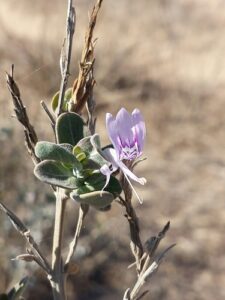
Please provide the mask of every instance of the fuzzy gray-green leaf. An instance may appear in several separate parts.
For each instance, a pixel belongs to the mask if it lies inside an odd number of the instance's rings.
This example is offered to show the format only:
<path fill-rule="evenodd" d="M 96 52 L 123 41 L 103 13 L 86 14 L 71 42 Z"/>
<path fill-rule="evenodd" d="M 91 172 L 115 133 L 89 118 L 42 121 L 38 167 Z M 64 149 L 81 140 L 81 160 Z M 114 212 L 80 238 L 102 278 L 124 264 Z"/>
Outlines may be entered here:
<path fill-rule="evenodd" d="M 87 194 L 78 195 L 75 193 L 74 192 L 70 193 L 70 197 L 74 200 L 78 202 L 78 203 L 91 205 L 97 209 L 103 208 L 106 207 L 111 204 L 111 203 L 114 199 L 115 198 L 114 195 L 108 192 L 104 191 L 103 192 L 99 191 L 94 191 L 96 192 L 85 193 Z"/>
<path fill-rule="evenodd" d="M 70 164 L 77 169 L 82 169 L 82 165 L 81 164 L 71 152 L 66 149 L 65 145 L 61 146 L 57 144 L 49 142 L 41 141 L 36 144 L 35 148 L 35 152 L 36 156 L 42 160 L 47 160 L 45 159 L 59 161 L 66 164 Z"/>
<path fill-rule="evenodd" d="M 46 183 L 60 187 L 70 189 L 75 189 L 79 186 L 79 182 L 77 178 L 73 176 L 73 171 L 71 168 L 67 168 L 66 166 L 59 162 L 50 160 L 45 160 L 36 165 L 34 170 L 34 174 L 35 174 L 37 178 Z"/>

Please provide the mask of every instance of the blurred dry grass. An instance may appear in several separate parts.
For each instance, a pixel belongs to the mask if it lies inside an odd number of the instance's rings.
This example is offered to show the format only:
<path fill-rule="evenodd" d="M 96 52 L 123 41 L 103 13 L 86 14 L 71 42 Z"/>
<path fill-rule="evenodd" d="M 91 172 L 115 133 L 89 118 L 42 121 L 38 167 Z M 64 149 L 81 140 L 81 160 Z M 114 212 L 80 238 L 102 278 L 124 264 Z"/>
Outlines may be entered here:
<path fill-rule="evenodd" d="M 105 137 L 104 116 L 106 111 L 117 111 L 122 105 L 130 109 L 138 106 L 144 113 L 148 128 L 148 137 L 145 150 L 149 158 L 139 169 L 139 173 L 144 173 L 149 182 L 145 190 L 145 204 L 137 207 L 143 229 L 143 239 L 159 231 L 169 218 L 173 225 L 164 243 L 177 242 L 177 246 L 170 254 L 151 284 L 151 299 L 176 299 L 217 300 L 225 298 L 225 242 L 224 238 L 225 222 L 225 153 L 225 118 L 224 114 L 225 98 L 225 4 L 223 0 L 163 0 L 119 1 L 105 0 L 96 31 L 98 39 L 96 69 L 96 98 L 98 105 L 98 129 Z M 16 64 L 16 75 L 26 104 L 41 139 L 49 138 L 51 129 L 39 104 L 40 99 L 49 99 L 59 86 L 59 76 L 58 59 L 63 38 L 66 4 L 59 0 L 49 1 L 7 0 L 0 3 L 0 70 L 1 75 L 0 116 L 0 130 L 1 150 L 0 173 L 1 177 L 0 194 L 11 208 L 15 208 L 20 216 L 30 225 L 44 246 L 49 240 L 53 207 L 50 196 L 44 194 L 42 185 L 32 176 L 32 166 L 22 144 L 22 130 L 11 117 L 12 108 L 4 80 L 4 70 L 9 70 L 12 62 Z M 125 268 L 130 262 L 128 251 L 127 225 L 119 209 L 115 204 L 109 213 L 92 212 L 87 222 L 80 245 L 83 268 L 79 275 L 71 277 L 69 284 L 73 296 L 73 288 L 78 299 L 121 299 L 122 291 L 133 281 L 132 273 L 126 273 Z M 48 298 L 46 283 L 39 279 L 40 274 L 31 267 L 7 260 L 25 249 L 22 243 L 5 218 L 1 215 L 0 257 L 1 275 L 0 290 L 5 288 L 28 272 L 42 284 L 42 294 L 40 289 L 33 294 L 32 299 Z M 88 11 L 94 2 L 90 0 L 77 0 L 77 26 L 72 71 L 73 76 L 76 72 Z M 72 233 L 75 217 L 69 213 L 68 232 Z M 49 229 L 42 236 L 37 233 L 44 227 Z M 77 211 L 72 203 L 70 208 Z M 29 291 L 33 291 L 32 282 Z"/>

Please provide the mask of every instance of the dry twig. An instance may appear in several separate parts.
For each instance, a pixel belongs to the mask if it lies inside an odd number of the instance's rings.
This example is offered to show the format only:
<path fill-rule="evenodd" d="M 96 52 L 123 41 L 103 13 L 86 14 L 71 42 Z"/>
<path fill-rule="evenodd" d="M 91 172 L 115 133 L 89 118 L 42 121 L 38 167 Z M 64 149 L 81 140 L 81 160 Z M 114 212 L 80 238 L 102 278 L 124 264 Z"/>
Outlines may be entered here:
<path fill-rule="evenodd" d="M 154 258 L 154 255 L 158 247 L 160 242 L 164 237 L 168 230 L 169 230 L 170 222 L 167 222 L 163 229 L 159 232 L 157 236 L 152 237 L 145 242 L 145 247 L 143 255 L 141 259 L 141 268 L 138 275 L 137 280 L 132 290 L 129 290 L 129 292 L 127 295 L 127 290 L 125 291 L 124 298 L 126 294 L 126 299 L 129 300 L 135 300 L 142 299 L 148 292 L 148 290 L 144 291 L 142 294 L 138 295 L 142 287 L 145 283 L 158 268 L 162 260 L 168 251 L 176 245 L 174 244 L 173 244 L 164 250 L 161 254 Z"/>
<path fill-rule="evenodd" d="M 53 116 L 49 110 L 45 102 L 42 100 L 40 103 L 42 107 L 46 113 L 51 123 L 51 125 L 53 129 L 54 132 L 55 130 L 55 120 Z"/>
<path fill-rule="evenodd" d="M 128 182 L 123 174 L 121 174 L 121 180 L 120 180 L 124 193 L 125 199 L 123 199 L 120 195 L 119 200 L 120 198 L 120 204 L 121 204 L 125 207 L 126 211 L 125 217 L 127 218 L 129 224 L 130 232 L 130 236 L 131 240 L 130 245 L 133 256 L 134 255 L 135 259 L 136 269 L 138 274 L 140 273 L 142 266 L 143 245 L 140 237 L 140 233 L 139 222 L 135 211 L 132 204 L 132 191 Z M 129 163 L 131 162 L 126 162 L 128 168 L 132 169 L 132 164 Z"/>
<path fill-rule="evenodd" d="M 51 274 L 51 268 L 48 262 L 44 256 L 41 252 L 37 244 L 33 238 L 30 232 L 30 231 L 17 216 L 2 203 L 0 201 L 0 208 L 7 216 L 14 227 L 26 240 L 30 248 L 30 253 L 27 254 L 30 254 L 33 258 L 33 260 L 37 262 L 45 271 L 48 275 Z M 16 258 L 21 259 L 21 255 Z M 24 255 L 23 258 L 25 259 Z"/>
<path fill-rule="evenodd" d="M 31 156 L 31 157 L 35 164 L 40 161 L 39 160 L 35 154 L 34 148 L 38 140 L 36 133 L 34 129 L 29 120 L 26 110 L 25 106 L 23 104 L 21 97 L 19 88 L 17 84 L 14 79 L 14 65 L 12 65 L 11 75 L 7 73 L 6 72 L 6 77 L 7 85 L 12 97 L 15 112 L 17 120 L 22 124 L 24 128 L 25 142 L 28 152 Z"/>
<path fill-rule="evenodd" d="M 96 23 L 98 14 L 102 4 L 103 0 L 98 0 L 91 13 L 89 23 L 88 29 L 86 33 L 84 46 L 83 48 L 82 55 L 80 63 L 78 78 L 74 81 L 73 88 L 72 97 L 70 105 L 70 110 L 78 113 L 82 113 L 81 112 L 86 103 L 88 103 L 87 106 L 89 114 L 89 127 L 93 133 L 95 125 L 95 120 L 91 117 L 90 113 L 93 113 L 95 105 L 93 98 L 93 88 L 95 84 L 93 73 L 93 68 L 95 60 L 94 55 L 95 40 L 93 40 L 93 33 Z"/>

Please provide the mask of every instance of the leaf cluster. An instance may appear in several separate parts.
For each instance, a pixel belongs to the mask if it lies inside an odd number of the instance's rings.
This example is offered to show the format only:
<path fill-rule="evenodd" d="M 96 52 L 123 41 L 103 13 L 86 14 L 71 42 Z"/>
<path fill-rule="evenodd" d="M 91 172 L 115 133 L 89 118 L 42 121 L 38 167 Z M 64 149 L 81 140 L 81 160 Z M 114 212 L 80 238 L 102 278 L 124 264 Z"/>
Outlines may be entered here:
<path fill-rule="evenodd" d="M 72 112 L 67 112 L 62 114 L 57 118 L 55 127 L 56 133 L 57 143 L 53 143 L 46 141 L 41 141 L 36 144 L 35 149 L 35 155 L 42 161 L 35 166 L 34 173 L 40 180 L 51 185 L 63 188 L 72 199 L 82 204 L 87 204 L 99 209 L 109 206 L 114 199 L 121 193 L 121 187 L 119 182 L 115 177 L 111 176 L 109 183 L 103 192 L 102 190 L 105 184 L 105 176 L 101 174 L 100 169 L 103 165 L 108 163 L 92 143 L 92 138 L 84 121 L 80 115 Z M 99 137 L 94 140 L 101 148 Z"/>

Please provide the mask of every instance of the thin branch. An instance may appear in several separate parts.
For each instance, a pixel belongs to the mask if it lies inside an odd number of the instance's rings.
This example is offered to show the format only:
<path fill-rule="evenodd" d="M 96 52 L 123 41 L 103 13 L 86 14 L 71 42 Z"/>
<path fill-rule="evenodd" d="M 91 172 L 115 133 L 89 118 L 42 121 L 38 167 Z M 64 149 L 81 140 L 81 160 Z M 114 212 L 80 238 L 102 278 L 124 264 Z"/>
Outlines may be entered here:
<path fill-rule="evenodd" d="M 137 280 L 133 288 L 130 292 L 130 299 L 128 300 L 134 300 L 141 299 L 145 296 L 148 291 L 143 292 L 142 294 L 138 296 L 138 294 L 140 290 L 144 284 L 148 279 L 158 268 L 161 262 L 165 255 L 169 250 L 175 246 L 175 244 L 173 244 L 167 248 L 159 255 L 155 258 L 154 259 L 154 255 L 160 243 L 160 242 L 165 236 L 170 226 L 170 222 L 167 222 L 163 229 L 159 232 L 157 236 L 154 236 L 150 238 L 146 241 L 143 255 L 141 259 L 141 268 L 139 273 L 138 274 Z"/>
<path fill-rule="evenodd" d="M 14 108 L 17 120 L 22 124 L 24 128 L 25 140 L 25 144 L 30 155 L 35 164 L 36 163 L 40 162 L 39 161 L 35 154 L 34 148 L 38 140 L 37 135 L 34 129 L 29 120 L 29 118 L 27 114 L 25 106 L 23 104 L 21 97 L 20 91 L 18 86 L 14 79 L 14 65 L 12 65 L 11 75 L 7 73 L 6 74 L 6 79 L 7 85 L 12 97 Z"/>
<path fill-rule="evenodd" d="M 49 110 L 45 102 L 42 100 L 40 103 L 42 107 L 46 113 L 51 123 L 52 128 L 54 129 L 55 127 L 55 120 L 53 116 Z"/>
<path fill-rule="evenodd" d="M 168 251 L 172 249 L 176 244 L 172 244 L 167 248 L 157 257 L 143 274 L 139 276 L 139 277 L 135 285 L 130 294 L 130 296 L 131 300 L 135 299 L 136 295 L 137 295 L 141 288 L 144 284 L 149 278 L 158 268 L 162 260 Z"/>
<path fill-rule="evenodd" d="M 35 256 L 36 260 L 41 267 L 45 270 L 48 275 L 51 274 L 51 268 L 48 262 L 44 256 L 41 252 L 37 244 L 31 234 L 30 231 L 18 217 L 9 209 L 2 203 L 0 201 L 0 208 L 7 216 L 13 225 L 16 230 L 25 238 L 29 245 L 31 249 L 31 253 Z"/>
<path fill-rule="evenodd" d="M 131 238 L 130 247 L 133 255 L 135 259 L 137 273 L 139 274 L 141 272 L 142 266 L 142 257 L 144 252 L 142 242 L 140 236 L 140 231 L 139 222 L 135 211 L 132 204 L 132 191 L 129 184 L 126 179 L 122 172 L 120 181 L 124 192 L 125 199 L 123 199 L 120 195 L 119 200 L 120 198 L 120 203 L 125 207 L 126 211 L 125 217 L 127 218 L 130 230 L 130 240 Z M 128 162 L 126 162 L 127 165 L 129 169 L 132 169 L 132 163 Z"/>
<path fill-rule="evenodd" d="M 130 300 L 130 289 L 128 288 L 125 292 L 123 298 L 123 300 Z"/>
<path fill-rule="evenodd" d="M 75 252 L 78 240 L 78 239 L 80 235 L 81 230 L 84 219 L 88 211 L 88 206 L 84 205 L 81 205 L 79 209 L 79 212 L 78 219 L 75 232 L 74 237 L 70 244 L 69 249 L 69 251 L 65 262 L 64 271 L 67 272 L 69 267 L 69 265 Z"/>
<path fill-rule="evenodd" d="M 70 73 L 69 71 L 71 58 L 72 51 L 73 37 L 75 30 L 75 9 L 72 4 L 73 4 L 73 0 L 68 0 L 67 20 L 66 27 L 66 37 L 64 41 L 61 53 L 60 60 L 61 78 L 62 76 L 59 95 L 58 105 L 56 115 L 59 116 L 62 112 L 63 103 L 64 99 L 64 96 L 67 84 Z"/>
<path fill-rule="evenodd" d="M 140 276 L 141 275 L 147 270 L 151 259 L 154 255 L 161 241 L 165 236 L 170 227 L 170 221 L 168 221 L 162 230 L 162 231 L 159 232 L 157 236 L 154 236 L 148 239 L 145 243 L 145 251 L 146 249 L 145 256 L 145 261 L 142 268 Z"/>

